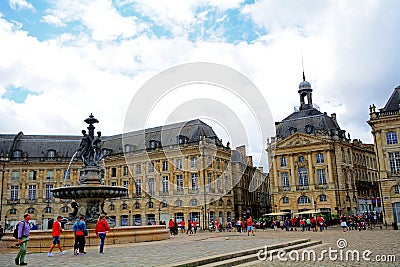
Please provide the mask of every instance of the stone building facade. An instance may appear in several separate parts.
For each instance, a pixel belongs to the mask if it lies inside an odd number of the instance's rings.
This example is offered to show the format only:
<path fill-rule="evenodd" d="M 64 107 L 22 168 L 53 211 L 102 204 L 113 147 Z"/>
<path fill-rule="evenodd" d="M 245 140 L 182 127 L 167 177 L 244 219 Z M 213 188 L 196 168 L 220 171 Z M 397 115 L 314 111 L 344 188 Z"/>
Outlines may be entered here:
<path fill-rule="evenodd" d="M 325 113 L 320 112 L 318 107 L 312 103 L 312 87 L 304 78 L 299 86 L 300 106 L 290 115 L 280 122 L 276 122 L 276 136 L 269 140 L 267 149 L 270 167 L 270 183 L 272 212 L 285 212 L 293 214 L 301 212 L 313 212 L 332 214 L 354 215 L 360 213 L 375 210 L 378 206 L 377 164 L 375 157 L 373 145 L 364 144 L 358 139 L 351 140 L 349 135 L 339 127 L 335 113 L 330 116 Z"/>
<path fill-rule="evenodd" d="M 259 218 L 271 210 L 271 206 L 270 202 L 268 174 L 263 172 L 263 168 L 254 166 L 252 156 L 248 156 L 246 152 L 246 148 L 244 145 L 237 147 L 232 152 L 231 164 L 232 168 L 232 175 L 235 185 L 233 189 L 234 193 L 234 207 L 235 219 L 244 218 L 250 215 L 254 218 Z"/>
<path fill-rule="evenodd" d="M 102 183 L 106 185 L 124 186 L 128 188 L 128 197 L 107 200 L 104 209 L 117 226 L 130 225 L 143 225 L 160 221 L 167 221 L 171 218 L 178 220 L 198 220 L 199 226 L 208 225 L 209 220 L 219 220 L 225 224 L 229 220 L 233 219 L 234 205 L 231 165 L 231 149 L 220 140 L 210 126 L 199 120 L 193 120 L 119 135 L 102 137 L 102 150 L 105 158 L 102 164 Z M 24 212 L 32 213 L 31 220 L 45 230 L 57 215 L 67 217 L 71 211 L 70 200 L 54 199 L 51 190 L 58 187 L 78 185 L 82 162 L 75 153 L 79 147 L 82 137 L 78 136 L 61 136 L 25 135 L 21 132 L 16 135 L 0 134 L 0 161 L 2 165 L 1 194 L 1 218 L 3 225 L 11 226 L 21 219 Z"/>
<path fill-rule="evenodd" d="M 374 137 L 375 148 L 377 156 L 379 175 L 380 192 L 383 199 L 383 210 L 386 223 L 396 223 L 400 226 L 400 147 L 398 137 L 400 134 L 400 86 L 397 86 L 385 106 L 377 111 L 375 105 L 370 106 L 370 118 L 368 122 L 372 129 L 372 133 Z"/>

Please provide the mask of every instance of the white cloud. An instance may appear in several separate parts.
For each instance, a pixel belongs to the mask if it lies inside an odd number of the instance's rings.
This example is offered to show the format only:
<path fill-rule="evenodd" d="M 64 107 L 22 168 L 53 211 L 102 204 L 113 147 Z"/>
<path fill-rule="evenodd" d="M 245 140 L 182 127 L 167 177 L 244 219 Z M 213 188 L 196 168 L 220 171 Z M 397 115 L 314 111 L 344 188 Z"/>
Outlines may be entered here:
<path fill-rule="evenodd" d="M 34 6 L 30 3 L 24 0 L 9 0 L 9 6 L 14 10 L 28 9 L 33 11 L 35 10 Z"/>

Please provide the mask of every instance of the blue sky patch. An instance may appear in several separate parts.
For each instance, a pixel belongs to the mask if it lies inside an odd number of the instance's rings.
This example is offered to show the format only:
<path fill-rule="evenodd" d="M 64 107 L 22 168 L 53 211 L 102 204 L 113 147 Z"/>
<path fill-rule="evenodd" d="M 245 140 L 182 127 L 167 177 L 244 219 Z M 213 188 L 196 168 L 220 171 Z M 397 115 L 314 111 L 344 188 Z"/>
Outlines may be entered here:
<path fill-rule="evenodd" d="M 35 95 L 39 95 L 36 93 L 34 93 L 30 91 L 20 87 L 16 87 L 9 85 L 6 89 L 6 91 L 2 96 L 3 99 L 7 99 L 13 101 L 17 103 L 24 103 L 24 102 L 29 94 Z"/>

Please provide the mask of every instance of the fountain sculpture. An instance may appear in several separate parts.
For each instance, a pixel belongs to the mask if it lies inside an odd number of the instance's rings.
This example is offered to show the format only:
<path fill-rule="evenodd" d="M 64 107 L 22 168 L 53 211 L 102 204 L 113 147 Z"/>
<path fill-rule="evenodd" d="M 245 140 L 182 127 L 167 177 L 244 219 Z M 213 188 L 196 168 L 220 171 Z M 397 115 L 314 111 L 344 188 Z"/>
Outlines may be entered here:
<path fill-rule="evenodd" d="M 104 202 L 107 198 L 115 198 L 129 195 L 126 187 L 112 186 L 108 186 L 102 185 L 101 173 L 101 169 L 99 166 L 99 161 L 103 159 L 102 149 L 101 132 L 97 132 L 97 136 L 94 136 L 94 123 L 100 122 L 91 114 L 88 118 L 84 120 L 89 126 L 87 127 L 88 133 L 84 130 L 82 130 L 83 137 L 79 148 L 75 154 L 79 153 L 80 158 L 82 159 L 83 164 L 78 186 L 62 187 L 52 189 L 53 195 L 57 198 L 74 200 L 71 204 L 73 212 L 69 214 L 69 220 L 72 221 L 81 215 L 85 217 L 85 221 L 89 228 L 93 228 L 98 219 L 100 214 L 108 214 L 103 210 Z"/>

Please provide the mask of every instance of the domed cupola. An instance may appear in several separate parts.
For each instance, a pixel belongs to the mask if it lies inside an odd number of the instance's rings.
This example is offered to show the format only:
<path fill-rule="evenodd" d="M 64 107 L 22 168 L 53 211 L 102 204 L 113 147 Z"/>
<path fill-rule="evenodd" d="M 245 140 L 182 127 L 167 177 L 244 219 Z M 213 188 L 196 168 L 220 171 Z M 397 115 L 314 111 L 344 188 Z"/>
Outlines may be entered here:
<path fill-rule="evenodd" d="M 312 91 L 311 84 L 305 80 L 305 75 L 303 70 L 303 81 L 299 84 L 299 88 L 298 92 L 300 97 L 300 110 L 306 110 L 311 109 L 313 108 L 312 99 Z M 305 100 L 305 99 L 307 96 L 307 104 Z"/>

